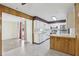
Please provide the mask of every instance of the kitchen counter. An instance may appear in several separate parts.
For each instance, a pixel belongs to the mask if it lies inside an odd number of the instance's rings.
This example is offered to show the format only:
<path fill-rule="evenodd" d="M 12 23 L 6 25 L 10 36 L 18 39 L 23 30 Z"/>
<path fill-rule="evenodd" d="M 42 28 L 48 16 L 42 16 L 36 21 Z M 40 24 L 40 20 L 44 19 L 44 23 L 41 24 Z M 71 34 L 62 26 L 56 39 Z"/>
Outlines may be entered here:
<path fill-rule="evenodd" d="M 76 36 L 71 34 L 52 34 L 49 36 L 53 36 L 62 37 L 74 38 L 76 38 Z"/>
<path fill-rule="evenodd" d="M 50 37 L 50 48 L 53 49 L 66 53 L 73 55 L 75 55 L 75 47 L 76 39 L 75 35 L 65 34 L 51 34 Z"/>

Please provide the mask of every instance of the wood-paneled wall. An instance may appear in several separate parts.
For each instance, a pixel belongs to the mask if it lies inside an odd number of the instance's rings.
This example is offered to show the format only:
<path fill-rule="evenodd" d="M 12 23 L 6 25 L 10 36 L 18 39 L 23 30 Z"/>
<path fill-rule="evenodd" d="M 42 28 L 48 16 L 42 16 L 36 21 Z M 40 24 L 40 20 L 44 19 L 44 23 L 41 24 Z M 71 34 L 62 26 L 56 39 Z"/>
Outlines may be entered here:
<path fill-rule="evenodd" d="M 77 39 L 76 40 L 76 55 L 78 55 L 79 57 L 79 3 L 76 3 L 75 6 L 75 23 L 76 35 Z"/>
<path fill-rule="evenodd" d="M 0 57 L 2 54 L 2 6 L 0 6 Z"/>
<path fill-rule="evenodd" d="M 0 57 L 2 54 L 2 14 L 0 9 Z"/>

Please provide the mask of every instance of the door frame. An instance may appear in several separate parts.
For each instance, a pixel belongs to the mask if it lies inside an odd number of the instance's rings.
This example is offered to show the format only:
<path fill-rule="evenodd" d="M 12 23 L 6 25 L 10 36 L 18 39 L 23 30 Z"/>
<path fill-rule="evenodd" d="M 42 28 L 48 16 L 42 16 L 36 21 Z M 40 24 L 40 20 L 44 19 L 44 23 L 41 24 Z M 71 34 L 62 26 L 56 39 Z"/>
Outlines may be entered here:
<path fill-rule="evenodd" d="M 20 30 L 19 35 L 19 39 L 22 39 L 22 22 L 20 22 Z M 26 21 L 24 21 L 24 39 L 25 41 L 27 36 L 26 35 Z"/>
<path fill-rule="evenodd" d="M 32 21 L 32 44 L 34 44 L 34 18 Z"/>

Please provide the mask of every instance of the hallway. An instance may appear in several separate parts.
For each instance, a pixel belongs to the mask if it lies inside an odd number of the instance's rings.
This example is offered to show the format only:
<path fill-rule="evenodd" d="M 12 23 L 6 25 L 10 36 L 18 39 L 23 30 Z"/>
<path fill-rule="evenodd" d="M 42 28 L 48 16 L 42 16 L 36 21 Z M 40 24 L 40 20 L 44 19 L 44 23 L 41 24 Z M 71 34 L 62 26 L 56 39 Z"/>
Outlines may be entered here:
<path fill-rule="evenodd" d="M 49 48 L 49 40 L 48 40 L 45 42 L 39 45 L 34 44 L 30 44 L 29 42 L 24 43 L 24 40 L 20 41 L 22 40 L 13 39 L 9 40 L 3 41 L 3 46 L 4 44 L 3 49 L 4 51 L 3 52 L 3 56 L 70 56 L 70 55 L 60 52 L 50 49 Z M 4 48 L 5 45 L 7 47 Z"/>

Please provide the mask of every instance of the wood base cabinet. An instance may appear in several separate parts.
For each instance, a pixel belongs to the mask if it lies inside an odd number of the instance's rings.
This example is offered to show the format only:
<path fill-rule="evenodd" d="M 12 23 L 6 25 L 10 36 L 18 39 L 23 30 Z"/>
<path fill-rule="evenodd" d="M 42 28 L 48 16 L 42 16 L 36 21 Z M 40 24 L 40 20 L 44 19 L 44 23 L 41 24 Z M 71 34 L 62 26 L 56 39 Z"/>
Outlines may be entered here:
<path fill-rule="evenodd" d="M 51 36 L 50 39 L 50 48 L 53 49 L 66 53 L 73 55 L 75 55 L 75 38 L 71 38 L 63 37 L 59 37 Z"/>

